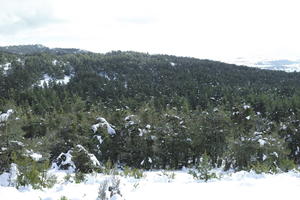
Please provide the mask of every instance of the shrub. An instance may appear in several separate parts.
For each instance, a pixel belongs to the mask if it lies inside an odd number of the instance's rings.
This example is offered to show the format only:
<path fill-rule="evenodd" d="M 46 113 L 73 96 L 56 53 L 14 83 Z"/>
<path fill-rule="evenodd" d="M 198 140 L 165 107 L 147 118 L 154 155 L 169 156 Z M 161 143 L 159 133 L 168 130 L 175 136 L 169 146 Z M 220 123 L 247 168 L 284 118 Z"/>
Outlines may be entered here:
<path fill-rule="evenodd" d="M 108 180 L 105 180 L 99 185 L 98 194 L 97 200 L 108 200 L 107 193 L 109 184 Z"/>
<path fill-rule="evenodd" d="M 78 184 L 82 182 L 85 182 L 86 178 L 86 175 L 84 173 L 80 172 L 76 172 L 75 175 L 74 179 L 76 184 Z"/>
<path fill-rule="evenodd" d="M 167 177 L 169 182 L 171 182 L 169 181 L 175 179 L 176 174 L 173 172 L 162 171 L 162 175 Z"/>
<path fill-rule="evenodd" d="M 125 166 L 123 171 L 123 175 L 126 177 L 132 177 L 138 179 L 143 178 L 145 176 L 143 170 L 138 170 L 140 169 L 134 168 L 132 169 L 127 166 Z"/>
<path fill-rule="evenodd" d="M 254 170 L 257 174 L 266 173 L 276 173 L 278 172 L 277 167 L 273 164 L 271 164 L 267 162 L 258 162 L 253 165 L 252 165 L 250 169 Z"/>
<path fill-rule="evenodd" d="M 206 182 L 210 179 L 217 178 L 217 175 L 215 173 L 209 172 L 213 169 L 212 168 L 209 156 L 206 154 L 204 154 L 201 160 L 195 170 L 190 170 L 189 173 L 190 174 L 196 179 L 200 180 L 204 180 Z"/>
<path fill-rule="evenodd" d="M 68 173 L 64 178 L 65 183 L 71 182 L 72 176 L 72 175 Z"/>
<path fill-rule="evenodd" d="M 69 199 L 65 196 L 63 196 L 58 200 L 67 200 Z"/>
<path fill-rule="evenodd" d="M 72 153 L 72 159 L 76 167 L 76 170 L 85 173 L 90 173 L 95 171 L 100 168 L 100 164 L 99 162 L 94 155 L 89 153 L 83 146 L 79 145 L 77 145 L 74 149 Z"/>
<path fill-rule="evenodd" d="M 290 170 L 295 169 L 296 167 L 295 163 L 293 163 L 295 162 L 289 159 L 281 159 L 279 162 L 279 166 L 278 166 L 282 171 L 287 172 Z"/>
<path fill-rule="evenodd" d="M 120 195 L 121 197 L 120 186 L 120 179 L 115 176 L 111 176 L 110 180 L 107 179 L 102 182 L 99 187 L 98 191 L 98 195 L 97 200 L 107 200 L 110 198 L 107 196 L 110 196 L 111 197 L 115 195 Z M 108 193 L 109 191 L 110 195 L 108 195 Z"/>
<path fill-rule="evenodd" d="M 113 166 L 112 162 L 110 161 L 112 160 L 108 160 L 104 165 L 104 167 L 102 167 L 101 171 L 103 174 L 110 175 L 120 175 L 118 171 L 116 166 Z"/>
<path fill-rule="evenodd" d="M 17 164 L 19 173 L 17 179 L 16 187 L 18 188 L 21 186 L 31 185 L 34 189 L 50 188 L 54 186 L 57 181 L 57 179 L 55 175 L 48 175 L 47 171 L 49 167 L 49 163 L 48 161 L 40 162 L 35 161 L 30 158 L 26 157 L 17 158 L 14 154 L 13 159 L 16 164 Z"/>

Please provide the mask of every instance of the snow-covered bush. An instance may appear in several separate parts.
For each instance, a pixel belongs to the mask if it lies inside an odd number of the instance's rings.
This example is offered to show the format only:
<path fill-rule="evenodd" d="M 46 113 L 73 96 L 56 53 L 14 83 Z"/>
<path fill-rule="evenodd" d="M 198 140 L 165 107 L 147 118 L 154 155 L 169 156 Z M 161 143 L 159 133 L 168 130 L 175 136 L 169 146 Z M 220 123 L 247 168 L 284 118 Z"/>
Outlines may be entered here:
<path fill-rule="evenodd" d="M 97 200 L 106 200 L 108 199 L 107 195 L 108 196 L 107 194 L 108 188 L 109 183 L 108 180 L 104 180 L 102 183 L 100 183 L 98 191 L 98 195 Z"/>
<path fill-rule="evenodd" d="M 165 170 L 162 171 L 162 176 L 165 176 L 168 180 L 168 182 L 171 182 L 171 180 L 175 179 L 176 174 L 173 172 L 169 172 Z"/>
<path fill-rule="evenodd" d="M 99 161 L 97 159 L 94 154 L 89 153 L 83 146 L 79 145 L 77 145 L 74 149 L 72 153 L 74 163 L 76 167 L 76 171 L 79 171 L 85 173 L 90 173 L 94 171 L 99 170 L 99 168 L 101 165 Z"/>
<path fill-rule="evenodd" d="M 106 179 L 99 185 L 98 194 L 97 200 L 110 200 L 118 198 L 117 199 L 121 199 L 118 197 L 123 197 L 120 191 L 120 179 L 113 175 L 108 179 Z"/>
<path fill-rule="evenodd" d="M 91 172 L 99 170 L 101 165 L 99 161 L 97 159 L 94 154 L 89 153 L 82 145 L 77 145 L 76 147 L 70 150 L 66 153 L 61 153 L 55 161 L 54 164 L 58 169 L 75 171 L 85 173 L 91 173 Z"/>

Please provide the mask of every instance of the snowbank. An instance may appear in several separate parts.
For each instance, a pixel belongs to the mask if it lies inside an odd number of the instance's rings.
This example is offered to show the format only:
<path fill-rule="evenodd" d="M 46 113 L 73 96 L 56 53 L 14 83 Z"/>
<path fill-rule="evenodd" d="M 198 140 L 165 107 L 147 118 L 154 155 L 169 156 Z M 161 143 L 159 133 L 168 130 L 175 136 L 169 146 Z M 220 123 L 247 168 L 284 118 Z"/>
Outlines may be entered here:
<path fill-rule="evenodd" d="M 195 180 L 186 172 L 188 170 L 174 171 L 175 178 L 171 179 L 162 171 L 145 172 L 145 178 L 139 179 L 119 177 L 121 181 L 120 185 L 120 189 L 122 196 L 117 195 L 110 199 L 142 200 L 180 200 L 184 199 L 188 200 L 193 199 L 223 199 L 238 200 L 243 199 L 247 200 L 260 199 L 298 199 L 300 183 L 300 172 L 291 172 L 274 175 L 266 174 L 256 174 L 253 172 L 247 172 L 243 171 L 235 173 L 225 172 L 220 180 L 216 179 L 206 182 Z M 63 179 L 67 172 L 55 171 L 59 181 L 52 189 L 38 190 L 33 190 L 28 188 L 21 191 L 11 187 L 0 187 L 1 200 L 59 200 L 63 195 L 70 200 L 96 200 L 98 193 L 99 186 L 103 181 L 108 179 L 110 176 L 101 174 L 88 175 L 86 182 L 78 184 L 72 183 L 66 183 Z M 5 174 L 0 176 L 0 181 L 3 181 Z"/>

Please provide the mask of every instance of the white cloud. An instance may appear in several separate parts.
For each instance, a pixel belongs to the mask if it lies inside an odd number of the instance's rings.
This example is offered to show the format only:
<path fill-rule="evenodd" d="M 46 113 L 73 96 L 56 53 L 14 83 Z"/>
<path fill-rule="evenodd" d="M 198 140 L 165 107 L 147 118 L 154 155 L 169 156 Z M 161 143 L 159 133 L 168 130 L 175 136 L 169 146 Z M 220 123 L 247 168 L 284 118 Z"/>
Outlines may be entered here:
<path fill-rule="evenodd" d="M 156 0 L 148 1 L 142 0 L 44 0 L 0 0 L 2 11 L 0 15 L 0 44 L 33 43 L 42 43 L 51 47 L 77 47 L 100 52 L 104 52 L 112 50 L 131 50 L 155 53 L 163 53 L 204 58 L 220 59 L 230 57 L 261 55 L 268 57 L 281 57 L 296 56 L 298 52 L 300 29 L 297 25 L 300 14 L 298 10 L 299 6 L 296 0 L 213 0 L 166 0 L 162 1 Z"/>
<path fill-rule="evenodd" d="M 0 0 L 1 7 L 0 20 L 0 35 L 12 35 L 29 30 L 38 28 L 48 24 L 54 23 L 58 23 L 60 21 L 53 16 L 52 9 L 48 1 L 31 0 L 27 1 L 21 0 Z"/>

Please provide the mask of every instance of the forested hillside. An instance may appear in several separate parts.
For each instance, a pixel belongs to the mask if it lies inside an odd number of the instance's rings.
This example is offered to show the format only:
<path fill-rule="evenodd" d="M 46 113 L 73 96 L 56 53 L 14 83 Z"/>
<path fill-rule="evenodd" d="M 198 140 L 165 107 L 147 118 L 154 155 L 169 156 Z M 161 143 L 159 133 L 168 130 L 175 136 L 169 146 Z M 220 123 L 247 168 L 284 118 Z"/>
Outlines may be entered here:
<path fill-rule="evenodd" d="M 192 58 L 117 51 L 104 54 L 99 54 L 78 50 L 59 49 L 60 51 L 38 46 L 26 46 L 25 51 L 24 47 L 1 48 L 0 61 L 0 171 L 8 171 L 11 163 L 20 163 L 25 157 L 27 162 L 55 163 L 58 168 L 65 169 L 71 167 L 78 171 L 87 172 L 98 170 L 106 163 L 145 169 L 155 168 L 179 168 L 183 166 L 196 166 L 204 156 L 208 157 L 212 166 L 222 166 L 226 169 L 286 170 L 300 163 L 300 73 L 290 73 L 257 69 L 211 61 Z M 71 154 L 73 162 L 67 162 Z M 38 159 L 33 155 L 39 155 Z"/>

